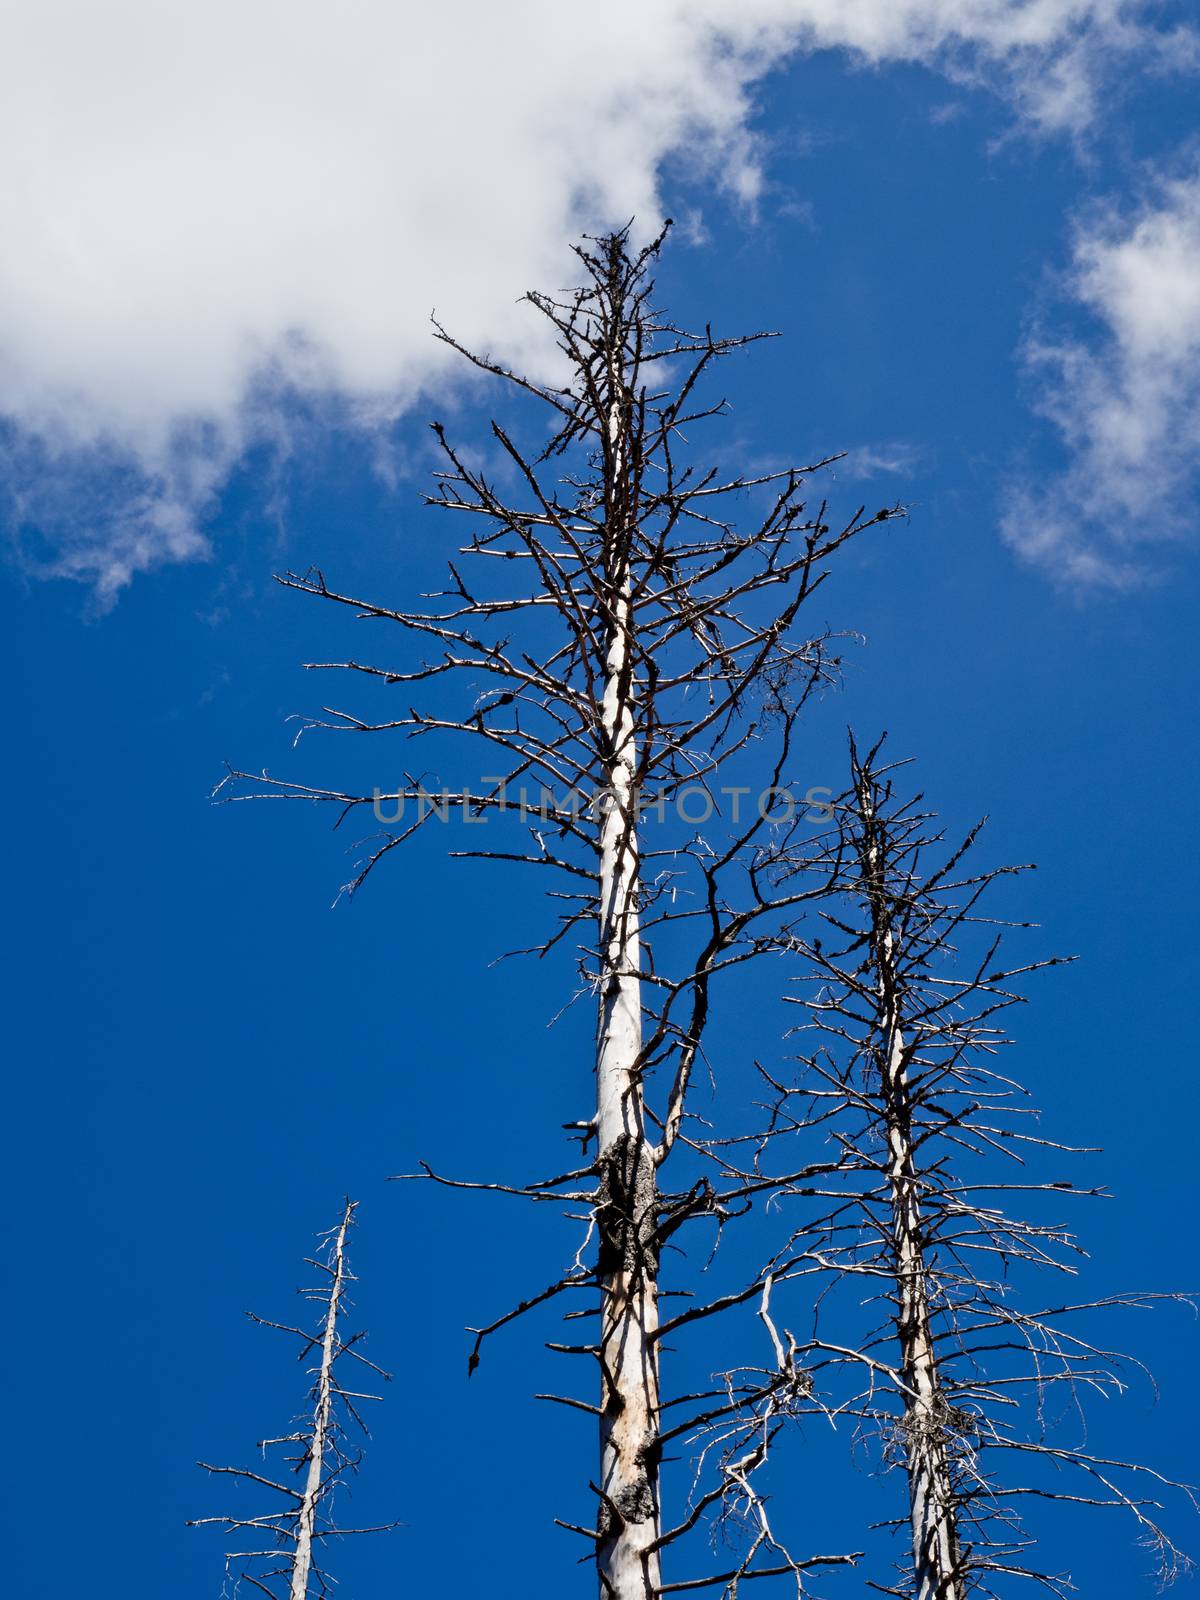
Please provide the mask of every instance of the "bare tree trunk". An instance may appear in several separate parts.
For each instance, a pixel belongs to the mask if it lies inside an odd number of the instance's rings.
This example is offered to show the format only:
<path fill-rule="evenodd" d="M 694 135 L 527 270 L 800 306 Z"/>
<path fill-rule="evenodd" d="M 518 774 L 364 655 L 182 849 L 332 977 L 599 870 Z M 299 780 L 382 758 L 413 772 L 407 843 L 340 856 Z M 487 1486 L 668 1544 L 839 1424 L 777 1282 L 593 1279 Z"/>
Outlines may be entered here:
<path fill-rule="evenodd" d="M 914 1562 L 914 1600 L 963 1600 L 964 1592 L 953 1482 L 945 1442 L 947 1403 L 940 1389 L 930 1317 L 919 1186 L 914 1158 L 911 1099 L 889 898 L 884 891 L 882 853 L 877 835 L 872 788 L 865 773 L 857 785 L 862 830 L 864 878 L 869 890 L 880 1042 L 878 1059 L 887 1146 L 887 1178 L 891 1204 L 891 1252 L 895 1271 L 896 1319 L 904 1409 L 904 1439 Z"/>
<path fill-rule="evenodd" d="M 627 430 L 629 404 L 621 361 L 625 330 L 624 305 L 611 303 L 608 433 L 605 467 L 607 584 L 611 616 L 602 705 L 602 733 L 608 777 L 600 835 L 599 942 L 601 960 L 597 1055 L 597 1135 L 602 1194 L 598 1210 L 601 1329 L 600 1506 L 597 1557 L 602 1594 L 616 1600 L 651 1600 L 660 1582 L 657 1542 L 661 1527 L 658 1480 L 659 1397 L 655 1335 L 658 1327 L 656 1166 L 646 1135 L 641 1069 L 643 1043 L 639 919 L 639 841 L 631 564 L 632 539 Z"/>
<path fill-rule="evenodd" d="M 341 1301 L 345 1286 L 345 1245 L 354 1205 L 348 1200 L 333 1243 L 329 1266 L 331 1275 L 328 1302 L 322 1329 L 320 1364 L 317 1377 L 313 1418 L 305 1485 L 297 1516 L 296 1537 L 288 1600 L 306 1600 L 313 1557 L 313 1545 L 319 1503 L 325 1486 L 324 1473 L 325 1457 L 333 1420 L 333 1363 L 338 1353 L 337 1324 Z"/>
<path fill-rule="evenodd" d="M 1080 1316 L 1150 1303 L 1156 1297 L 1122 1293 L 1081 1301 L 1037 1289 L 1036 1310 L 1023 1309 L 1021 1294 L 1031 1273 L 1074 1273 L 1078 1244 L 1064 1224 L 1009 1214 L 996 1197 L 1103 1193 L 1039 1177 L 1030 1157 L 1080 1153 L 1031 1131 L 1024 1089 L 992 1063 L 1009 1041 L 997 1019 L 1024 999 L 1022 978 L 1059 963 L 1056 957 L 1011 964 L 999 954 L 1004 929 L 1028 925 L 995 918 L 982 901 L 995 882 L 1025 869 L 966 862 L 983 824 L 949 847 L 921 795 L 898 797 L 890 773 L 905 763 L 881 761 L 882 738 L 862 757 L 850 736 L 851 785 L 829 805 L 835 824 L 824 838 L 796 840 L 790 871 L 827 874 L 838 904 L 820 915 L 821 937 L 794 923 L 785 948 L 804 959 L 811 992 L 801 999 L 814 1039 L 795 1090 L 776 1083 L 765 1143 L 801 1131 L 831 1136 L 847 1157 L 833 1206 L 805 1231 L 825 1287 L 816 1298 L 812 1338 L 793 1352 L 793 1361 L 811 1360 L 836 1415 L 852 1415 L 883 1442 L 884 1465 L 904 1467 L 909 1509 L 881 1525 L 909 1534 L 913 1562 L 890 1593 L 911 1600 L 964 1600 L 965 1595 L 1007 1593 L 1013 1580 L 1026 1579 L 1061 1597 L 1071 1586 L 1060 1570 L 1028 1564 L 1041 1539 L 1020 1514 L 1024 1502 L 1123 1507 L 1158 1554 L 1164 1584 L 1181 1569 L 1179 1548 L 1153 1517 L 1159 1503 L 1121 1480 L 1133 1473 L 1165 1486 L 1169 1481 L 1136 1463 L 1103 1458 L 1053 1435 L 1054 1413 L 1081 1415 L 1085 1392 L 1121 1393 L 1120 1358 L 1077 1329 Z M 1022 1164 L 1015 1182 L 981 1164 L 997 1157 Z M 873 1307 L 883 1304 L 895 1333 L 892 1356 Z M 839 1365 L 850 1375 L 851 1392 L 839 1397 L 834 1380 Z M 1066 1466 L 1083 1476 L 1065 1489 L 1055 1475 Z M 835 1316 L 841 1324 L 832 1343 L 820 1326 Z"/>
<path fill-rule="evenodd" d="M 328 1275 L 328 1286 L 301 1289 L 301 1297 L 322 1307 L 316 1328 L 295 1326 L 247 1314 L 252 1322 L 300 1340 L 299 1358 L 305 1362 L 313 1350 L 320 1351 L 318 1364 L 307 1369 L 313 1379 L 309 1392 L 312 1418 L 300 1429 L 258 1442 L 264 1461 L 270 1451 L 282 1451 L 287 1470 L 279 1482 L 263 1470 L 198 1463 L 210 1473 L 237 1478 L 256 1489 L 272 1490 L 271 1508 L 259 1514 L 219 1515 L 191 1520 L 190 1526 L 215 1525 L 239 1534 L 240 1549 L 226 1554 L 227 1582 L 237 1591 L 243 1584 L 275 1600 L 327 1600 L 333 1581 L 321 1564 L 322 1540 L 385 1531 L 397 1523 L 363 1529 L 337 1526 L 330 1515 L 335 1491 L 358 1466 L 362 1453 L 348 1448 L 345 1428 L 351 1423 L 364 1434 L 368 1431 L 358 1406 L 381 1397 L 342 1387 L 336 1365 L 343 1355 L 387 1380 L 389 1375 L 366 1357 L 361 1348 L 362 1331 L 345 1338 L 339 1328 L 348 1308 L 348 1286 L 355 1281 L 347 1257 L 347 1237 L 355 1221 L 356 1202 L 347 1199 L 338 1225 L 322 1235 L 318 1256 L 306 1258 L 308 1266 Z"/>

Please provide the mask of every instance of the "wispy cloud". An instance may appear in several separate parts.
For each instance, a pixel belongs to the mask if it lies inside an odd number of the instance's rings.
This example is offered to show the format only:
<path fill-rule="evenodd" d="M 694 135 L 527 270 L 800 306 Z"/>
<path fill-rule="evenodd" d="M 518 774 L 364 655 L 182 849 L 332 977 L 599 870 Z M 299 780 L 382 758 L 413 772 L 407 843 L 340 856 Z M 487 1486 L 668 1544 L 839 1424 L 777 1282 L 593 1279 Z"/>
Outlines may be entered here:
<path fill-rule="evenodd" d="M 1041 328 L 1028 342 L 1024 357 L 1040 391 L 1038 408 L 1055 425 L 1067 453 L 1067 465 L 1047 483 L 1018 485 L 1004 519 L 1005 536 L 1022 557 L 1072 585 L 1126 587 L 1143 582 L 1157 570 L 1147 546 L 1194 532 L 1200 471 L 1200 172 L 1185 177 L 1155 180 L 1140 207 L 1130 213 L 1111 209 L 1093 214 L 1077 227 L 1066 291 L 1090 325 L 1078 334 L 1056 336 Z"/>
<path fill-rule="evenodd" d="M 89 580 L 110 598 L 139 570 L 204 554 L 201 515 L 242 451 L 274 428 L 265 394 L 336 393 L 364 421 L 390 416 L 443 376 L 425 318 L 435 306 L 465 339 L 535 365 L 547 358 L 513 301 L 520 288 L 559 279 L 565 241 L 582 227 L 658 213 L 658 174 L 665 158 L 685 155 L 749 205 L 762 187 L 749 125 L 753 85 L 794 51 L 845 49 L 861 62 L 920 61 L 1005 93 L 1034 127 L 1077 129 L 1093 115 L 1098 85 L 1121 59 L 1158 60 L 1167 43 L 1140 19 L 1155 8 L 1121 0 L 611 0 L 604 23 L 557 0 L 449 0 L 438 8 L 369 0 L 335 10 L 311 0 L 214 0 L 187 8 L 155 0 L 21 0 L 0 12 L 0 404 L 17 524 L 41 540 L 40 569 Z"/>
<path fill-rule="evenodd" d="M 885 475 L 907 477 L 912 475 L 921 457 L 921 451 L 914 445 L 901 441 L 894 441 L 854 447 L 848 450 L 838 469 L 840 474 L 859 480 L 866 480 Z"/>

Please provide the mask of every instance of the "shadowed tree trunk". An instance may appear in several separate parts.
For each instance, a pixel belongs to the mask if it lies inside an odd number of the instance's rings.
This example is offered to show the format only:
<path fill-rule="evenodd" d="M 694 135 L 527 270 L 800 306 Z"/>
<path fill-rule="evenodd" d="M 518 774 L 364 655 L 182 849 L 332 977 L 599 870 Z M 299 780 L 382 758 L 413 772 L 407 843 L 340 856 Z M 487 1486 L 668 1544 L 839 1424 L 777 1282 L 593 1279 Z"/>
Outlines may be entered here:
<path fill-rule="evenodd" d="M 604 550 L 605 586 L 610 612 L 601 707 L 601 737 L 605 781 L 599 842 L 599 1029 L 596 1066 L 596 1131 L 600 1185 L 597 1210 L 601 1304 L 601 1450 L 597 1561 L 602 1590 L 620 1598 L 656 1594 L 660 1580 L 657 1540 L 661 1532 L 658 1465 L 658 1270 L 656 1168 L 647 1130 L 641 1071 L 643 1038 L 639 920 L 640 868 L 632 598 L 634 525 L 629 438 L 634 408 L 624 369 L 624 347 L 629 335 L 627 306 L 615 262 L 603 311 L 612 321 L 600 333 L 607 353 Z"/>

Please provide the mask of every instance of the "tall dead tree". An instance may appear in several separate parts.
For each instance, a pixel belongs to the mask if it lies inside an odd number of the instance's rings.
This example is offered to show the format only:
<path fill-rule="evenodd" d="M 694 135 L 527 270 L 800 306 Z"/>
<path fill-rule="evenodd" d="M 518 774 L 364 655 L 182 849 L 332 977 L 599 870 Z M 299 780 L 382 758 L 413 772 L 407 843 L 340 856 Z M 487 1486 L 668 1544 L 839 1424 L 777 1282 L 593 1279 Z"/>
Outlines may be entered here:
<path fill-rule="evenodd" d="M 248 1312 L 253 1322 L 294 1336 L 302 1343 L 296 1359 L 304 1362 L 315 1356 L 310 1394 L 311 1411 L 295 1432 L 259 1442 L 258 1450 L 280 1449 L 294 1482 L 281 1482 L 248 1468 L 198 1464 L 211 1474 L 228 1476 L 281 1497 L 282 1507 L 251 1516 L 230 1514 L 194 1519 L 188 1526 L 216 1525 L 271 1543 L 269 1547 L 227 1552 L 226 1567 L 239 1580 L 278 1600 L 324 1600 L 333 1592 L 319 1557 L 324 1540 L 381 1530 L 385 1528 L 339 1528 L 333 1520 L 331 1503 L 337 1490 L 357 1469 L 362 1452 L 348 1447 L 347 1422 L 367 1434 L 357 1405 L 380 1397 L 343 1386 L 337 1364 L 348 1357 L 387 1381 L 389 1376 L 356 1348 L 364 1336 L 361 1332 L 346 1337 L 341 1329 L 349 1283 L 353 1281 L 347 1258 L 347 1241 L 357 1203 L 347 1200 L 338 1226 L 323 1237 L 324 1253 L 305 1262 L 327 1280 L 317 1287 L 300 1291 L 303 1298 L 321 1306 L 319 1324 L 312 1330 L 269 1321 Z"/>
<path fill-rule="evenodd" d="M 794 1088 L 772 1078 L 768 1127 L 755 1148 L 759 1168 L 776 1142 L 821 1131 L 845 1159 L 838 1203 L 787 1239 L 785 1259 L 807 1255 L 820 1285 L 818 1334 L 798 1350 L 831 1414 L 855 1415 L 906 1475 L 912 1558 L 901 1586 L 884 1590 L 911 1600 L 964 1600 L 968 1594 L 997 1594 L 996 1581 L 1023 1577 L 1064 1595 L 1068 1579 L 1041 1565 L 1019 1509 L 1040 1499 L 1130 1511 L 1168 1581 L 1186 1563 L 1156 1518 L 1155 1491 L 1176 1486 L 1144 1466 L 1094 1455 L 1070 1426 L 1088 1392 L 1120 1393 L 1124 1358 L 1102 1347 L 1088 1327 L 1089 1316 L 1176 1297 L 1142 1293 L 1065 1297 L 1042 1286 L 1046 1276 L 1074 1275 L 1082 1251 L 1055 1211 L 1104 1191 L 1038 1175 L 1038 1167 L 1077 1152 L 1030 1129 L 1026 1092 L 995 1065 L 1005 1039 L 1000 1015 L 1022 1000 L 1021 981 L 1056 959 L 1009 966 L 1000 957 L 1002 924 L 980 903 L 997 881 L 1022 868 L 975 870 L 968 861 L 979 827 L 956 849 L 945 850 L 920 799 L 898 799 L 878 746 L 861 757 L 851 741 L 851 786 L 832 806 L 836 824 L 823 839 L 800 838 L 785 874 L 813 872 L 831 896 L 788 938 L 792 956 L 805 964 L 804 1032 L 815 1040 Z M 866 1389 L 838 1392 L 842 1379 L 866 1376 Z M 882 1321 L 863 1327 L 862 1304 L 878 1308 Z M 1038 1207 L 1042 1214 L 1008 1214 L 1007 1203 Z M 1083 1480 L 1063 1488 L 1061 1468 Z"/>
<path fill-rule="evenodd" d="M 363 735 L 385 731 L 419 741 L 457 770 L 433 792 L 427 769 L 372 794 L 231 772 L 226 797 L 315 800 L 386 822 L 347 887 L 356 889 L 387 853 L 448 812 L 518 827 L 519 835 L 452 853 L 546 868 L 559 879 L 543 955 L 573 937 L 597 1015 L 594 1105 L 571 1128 L 583 1145 L 583 1163 L 542 1182 L 475 1184 L 584 1212 L 590 1236 L 573 1269 L 479 1332 L 471 1365 L 485 1337 L 522 1312 L 572 1290 L 594 1294 L 600 1329 L 594 1341 L 559 1348 L 596 1362 L 599 1403 L 561 1397 L 597 1417 L 600 1455 L 594 1528 L 576 1528 L 593 1543 L 603 1600 L 635 1600 L 776 1571 L 794 1577 L 833 1557 L 796 1557 L 781 1546 L 750 1486 L 751 1457 L 726 1442 L 714 1486 L 696 1495 L 674 1527 L 664 1527 L 658 1470 L 665 1438 L 686 1437 L 698 1421 L 685 1411 L 665 1430 L 658 1358 L 663 1338 L 764 1292 L 759 1282 L 665 1320 L 659 1314 L 661 1249 L 688 1222 L 722 1223 L 764 1186 L 751 1176 L 717 1188 L 686 1125 L 688 1098 L 718 974 L 775 946 L 768 935 L 814 888 L 776 886 L 768 870 L 775 798 L 786 783 L 798 716 L 810 694 L 837 674 L 832 638 L 800 630 L 801 611 L 824 582 L 834 555 L 863 530 L 898 514 L 892 507 L 832 525 L 807 483 L 820 466 L 732 475 L 695 461 L 685 435 L 724 406 L 696 398 L 713 363 L 753 341 L 684 331 L 654 308 L 649 274 L 662 240 L 634 250 L 627 230 L 578 248 L 583 285 L 565 298 L 530 293 L 528 304 L 550 324 L 562 359 L 563 384 L 538 383 L 438 335 L 477 367 L 551 414 L 550 440 L 538 451 L 524 450 L 500 422 L 492 424 L 493 473 L 433 425 L 444 463 L 431 504 L 466 529 L 445 591 L 414 610 L 341 592 L 315 569 L 281 583 L 390 629 L 401 659 L 371 666 L 356 659 L 314 663 L 314 671 L 341 671 L 384 700 L 425 686 L 428 703 L 357 712 L 328 706 L 308 726 Z M 661 1553 L 732 1499 L 756 1529 L 736 1571 L 663 1583 Z M 804 1377 L 785 1360 L 714 1408 L 753 1434 L 806 1397 Z M 462 737 L 498 756 L 503 774 L 462 773 Z M 724 810 L 722 843 L 697 834 L 696 817 Z M 667 1158 L 683 1151 L 682 1183 L 667 1185 Z M 746 529 L 730 520 L 737 504 L 757 511 Z M 789 1176 L 797 1184 L 826 1170 L 821 1161 Z M 497 485 L 517 483 L 517 502 Z"/>

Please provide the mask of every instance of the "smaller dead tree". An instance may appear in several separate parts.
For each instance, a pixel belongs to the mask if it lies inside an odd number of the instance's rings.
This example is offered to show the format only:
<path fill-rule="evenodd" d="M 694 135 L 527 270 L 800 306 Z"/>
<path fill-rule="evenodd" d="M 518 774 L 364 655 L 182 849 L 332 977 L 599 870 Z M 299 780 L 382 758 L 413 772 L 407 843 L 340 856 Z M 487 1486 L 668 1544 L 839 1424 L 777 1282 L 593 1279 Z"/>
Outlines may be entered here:
<path fill-rule="evenodd" d="M 995 1056 L 1007 1043 L 1000 1015 L 1023 1000 L 1021 980 L 1060 958 L 1009 965 L 999 955 L 1003 924 L 980 904 L 997 880 L 1022 868 L 975 870 L 967 859 L 982 824 L 947 851 L 920 799 L 898 799 L 878 745 L 862 758 L 851 740 L 851 786 L 833 806 L 834 826 L 820 845 L 801 841 L 788 873 L 815 872 L 835 893 L 817 909 L 819 937 L 810 923 L 792 930 L 792 952 L 807 968 L 802 1032 L 814 1039 L 795 1089 L 771 1081 L 768 1125 L 754 1152 L 756 1171 L 776 1139 L 825 1132 L 843 1161 L 844 1193 L 835 1205 L 791 1235 L 781 1255 L 792 1271 L 804 1259 L 828 1285 L 817 1301 L 814 1337 L 792 1350 L 832 1414 L 854 1416 L 908 1481 L 908 1515 L 892 1524 L 912 1540 L 900 1585 L 882 1590 L 909 1600 L 955 1600 L 1010 1592 L 1012 1580 L 1025 1578 L 1059 1596 L 1071 1588 L 1066 1576 L 1044 1566 L 1021 1510 L 1035 1500 L 1123 1508 L 1157 1558 L 1160 1581 L 1169 1581 L 1188 1563 L 1158 1521 L 1158 1494 L 1171 1482 L 1138 1463 L 1106 1458 L 1088 1448 L 1081 1404 L 1088 1394 L 1122 1392 L 1128 1361 L 1102 1343 L 1108 1313 L 1181 1296 L 1046 1292 L 1045 1276 L 1075 1276 L 1082 1251 L 1058 1215 L 1062 1205 L 1105 1192 L 1038 1172 L 1045 1161 L 1085 1153 L 1034 1132 L 1024 1089 L 996 1069 Z M 862 1323 L 863 1305 L 879 1310 L 874 1327 Z"/>
<path fill-rule="evenodd" d="M 347 1308 L 347 1286 L 354 1280 L 347 1261 L 347 1241 L 357 1204 L 347 1199 L 339 1224 L 322 1237 L 323 1250 L 305 1263 L 326 1277 L 316 1288 L 299 1290 L 304 1299 L 321 1305 L 318 1325 L 310 1330 L 249 1315 L 253 1322 L 291 1335 L 302 1341 L 297 1360 L 313 1358 L 310 1411 L 295 1432 L 259 1442 L 259 1451 L 281 1450 L 290 1483 L 247 1468 L 197 1463 L 212 1474 L 227 1475 L 281 1497 L 275 1508 L 253 1515 L 220 1515 L 191 1520 L 189 1526 L 219 1525 L 230 1532 L 246 1533 L 260 1547 L 226 1552 L 227 1572 L 276 1600 L 326 1600 L 332 1589 L 319 1557 L 323 1540 L 361 1533 L 385 1531 L 398 1523 L 372 1528 L 340 1528 L 334 1522 L 331 1505 L 337 1488 L 357 1470 L 362 1452 L 348 1445 L 349 1424 L 366 1437 L 367 1429 L 358 1409 L 359 1402 L 381 1398 L 343 1385 L 337 1365 L 346 1356 L 387 1381 L 390 1376 L 355 1348 L 365 1336 L 361 1331 L 346 1337 L 339 1326 Z"/>

